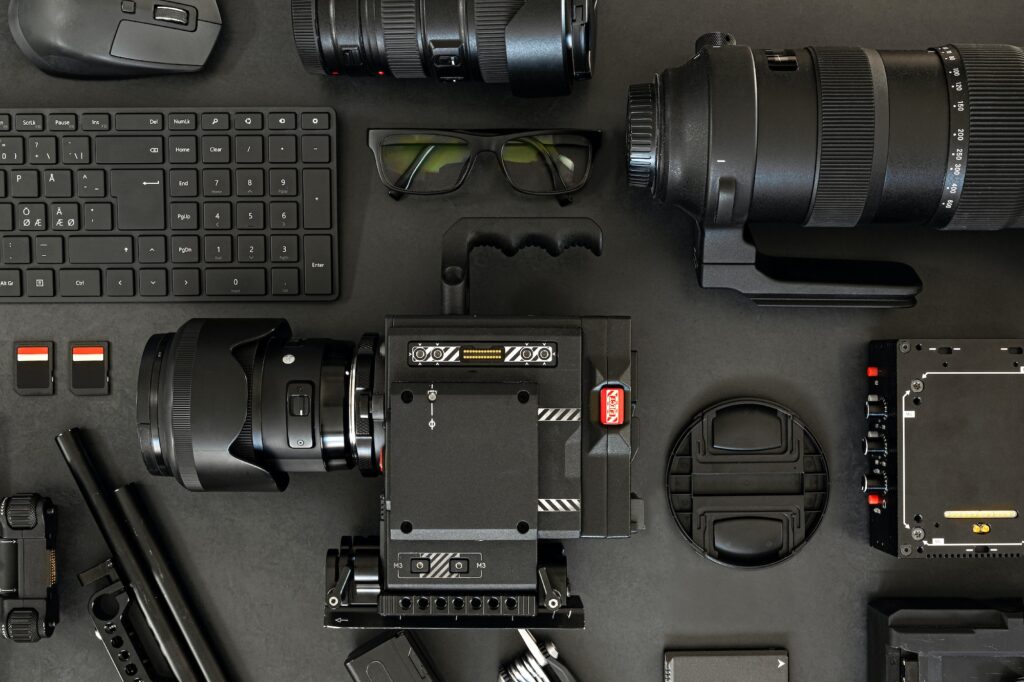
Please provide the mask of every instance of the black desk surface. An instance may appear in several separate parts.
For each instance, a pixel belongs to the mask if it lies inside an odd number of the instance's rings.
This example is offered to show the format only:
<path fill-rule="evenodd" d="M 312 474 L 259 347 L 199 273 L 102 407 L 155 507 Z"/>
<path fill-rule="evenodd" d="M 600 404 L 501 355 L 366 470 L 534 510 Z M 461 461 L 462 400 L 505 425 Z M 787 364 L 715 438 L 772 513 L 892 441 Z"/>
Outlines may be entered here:
<path fill-rule="evenodd" d="M 554 633 L 565 660 L 588 682 L 660 680 L 664 648 L 788 648 L 795 682 L 864 680 L 866 603 L 876 595 L 1020 596 L 1024 575 L 1015 562 L 901 562 L 868 548 L 865 504 L 858 488 L 866 343 L 873 338 L 908 336 L 1023 337 L 1020 295 L 1024 234 L 939 234 L 916 230 L 832 232 L 808 244 L 798 230 L 773 236 L 777 247 L 904 260 L 916 265 L 926 287 L 915 310 L 890 311 L 758 309 L 734 293 L 701 291 L 690 266 L 693 233 L 683 215 L 626 189 L 623 116 L 626 88 L 690 57 L 694 38 L 709 30 L 729 30 L 743 43 L 763 47 L 846 44 L 883 48 L 923 48 L 955 41 L 1024 44 L 1019 0 L 909 2 L 825 0 L 768 3 L 731 0 L 602 0 L 596 78 L 565 99 L 515 100 L 502 87 L 320 78 L 304 73 L 294 52 L 286 0 L 220 0 L 227 27 L 210 66 L 199 76 L 91 83 L 52 79 L 30 67 L 6 34 L 0 36 L 0 107 L 332 105 L 340 115 L 343 296 L 336 304 L 44 305 L 0 306 L 0 495 L 32 490 L 51 495 L 61 508 L 62 621 L 52 640 L 22 647 L 0 642 L 0 679 L 112 680 L 114 673 L 85 613 L 88 590 L 78 587 L 74 574 L 106 558 L 106 550 L 51 439 L 64 426 L 89 428 L 118 482 L 141 480 L 180 570 L 219 651 L 239 680 L 347 680 L 342 664 L 350 651 L 372 634 L 322 629 L 324 552 L 344 533 L 374 533 L 379 486 L 353 473 L 298 477 L 284 495 L 189 494 L 172 480 L 148 477 L 138 452 L 134 418 L 135 375 L 144 341 L 154 332 L 172 331 L 192 316 L 282 316 L 302 335 L 357 339 L 362 332 L 380 330 L 384 315 L 439 312 L 440 235 L 460 216 L 591 216 L 604 227 L 607 248 L 600 260 L 579 250 L 557 260 L 534 250 L 511 260 L 490 251 L 475 255 L 474 310 L 482 314 L 615 314 L 632 316 L 640 366 L 643 452 L 634 468 L 635 487 L 647 499 L 647 532 L 630 540 L 576 542 L 569 548 L 571 577 L 588 608 L 586 631 Z M 699 558 L 679 535 L 669 515 L 662 481 L 666 452 L 681 428 L 706 403 L 737 395 L 760 395 L 784 403 L 802 415 L 827 450 L 833 483 L 830 506 L 816 537 L 795 558 L 777 567 L 751 571 L 726 569 Z M 607 133 L 592 182 L 571 208 L 512 193 L 493 164 L 483 163 L 458 195 L 392 202 L 378 183 L 364 136 L 369 127 L 600 127 Z M 452 631 L 422 635 L 446 681 L 473 682 L 495 679 L 497 664 L 523 649 L 515 633 Z M 12 391 L 10 347 L 15 339 L 51 339 L 59 343 L 59 388 L 55 398 L 18 398 Z M 64 354 L 70 339 L 111 340 L 113 394 L 102 399 L 70 396 Z"/>

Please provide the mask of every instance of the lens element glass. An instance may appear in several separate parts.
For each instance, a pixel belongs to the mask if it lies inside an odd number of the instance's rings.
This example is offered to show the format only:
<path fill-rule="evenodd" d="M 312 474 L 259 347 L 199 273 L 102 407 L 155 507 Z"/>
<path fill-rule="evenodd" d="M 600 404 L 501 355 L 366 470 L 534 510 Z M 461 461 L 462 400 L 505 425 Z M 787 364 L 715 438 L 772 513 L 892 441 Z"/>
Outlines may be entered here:
<path fill-rule="evenodd" d="M 592 154 L 592 146 L 587 136 L 571 133 L 561 134 L 547 134 L 526 136 L 509 140 L 502 148 L 501 161 L 508 179 L 519 191 L 537 194 L 555 194 L 572 192 L 581 188 L 588 178 Z"/>
<path fill-rule="evenodd" d="M 469 146 L 465 140 L 455 137 L 425 134 L 396 134 L 385 137 L 379 148 L 379 162 L 382 179 L 391 188 L 402 192 L 426 194 L 450 192 L 457 188 L 462 181 L 471 156 Z"/>

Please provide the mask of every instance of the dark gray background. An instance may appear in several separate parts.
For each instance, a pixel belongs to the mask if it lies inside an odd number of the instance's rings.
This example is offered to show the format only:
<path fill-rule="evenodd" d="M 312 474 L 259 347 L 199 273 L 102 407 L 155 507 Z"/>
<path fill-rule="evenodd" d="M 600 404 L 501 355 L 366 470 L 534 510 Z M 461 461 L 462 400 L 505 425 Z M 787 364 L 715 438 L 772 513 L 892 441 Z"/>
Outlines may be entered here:
<path fill-rule="evenodd" d="M 630 540 L 577 542 L 569 549 L 571 578 L 588 607 L 586 631 L 553 633 L 566 661 L 588 682 L 659 680 L 665 647 L 787 647 L 795 682 L 864 680 L 866 602 L 874 595 L 1019 596 L 1024 577 L 1015 562 L 899 562 L 867 547 L 865 506 L 858 488 L 866 343 L 873 338 L 907 336 L 1024 337 L 1020 302 L 1022 234 L 942 234 L 916 230 L 833 232 L 808 240 L 799 230 L 769 235 L 779 249 L 906 260 L 917 266 L 926 288 L 915 310 L 881 311 L 758 309 L 734 293 L 700 291 L 690 265 L 693 232 L 682 214 L 625 188 L 623 112 L 626 88 L 690 57 L 694 38 L 709 30 L 729 30 L 745 44 L 781 48 L 817 44 L 852 44 L 883 48 L 922 48 L 953 41 L 1022 43 L 1020 1 L 806 0 L 774 3 L 730 0 L 602 0 L 596 78 L 565 99 L 515 100 L 502 87 L 320 78 L 304 73 L 294 52 L 285 0 L 220 0 L 227 27 L 210 66 L 199 76 L 89 83 L 52 79 L 30 67 L 7 36 L 0 36 L 0 107 L 227 106 L 334 106 L 340 119 L 343 299 L 333 305 L 8 305 L 0 309 L 0 494 L 34 490 L 51 495 L 61 507 L 61 579 L 64 618 L 52 640 L 26 647 L 0 642 L 0 679 L 111 680 L 115 674 L 84 613 L 88 593 L 73 576 L 107 556 L 105 548 L 51 440 L 60 428 L 76 424 L 90 429 L 117 481 L 141 480 L 184 579 L 222 656 L 239 680 L 345 680 L 344 659 L 372 634 L 321 629 L 324 553 L 344 533 L 374 533 L 379 487 L 354 473 L 299 477 L 283 495 L 190 494 L 171 480 L 149 478 L 137 451 L 134 420 L 135 373 L 145 339 L 196 316 L 286 316 L 299 334 L 355 339 L 365 331 L 380 331 L 385 314 L 424 314 L 439 310 L 440 236 L 459 216 L 592 216 L 605 228 L 605 256 L 574 252 L 558 260 L 533 251 L 511 260 L 491 251 L 475 256 L 475 311 L 482 314 L 611 314 L 632 316 L 640 366 L 643 453 L 634 468 L 635 487 L 647 500 L 647 532 Z M 680 429 L 702 405 L 735 395 L 759 395 L 782 402 L 800 413 L 826 449 L 834 483 L 830 506 L 816 537 L 792 560 L 764 571 L 731 570 L 703 560 L 681 539 L 667 509 L 662 483 L 666 453 Z M 492 162 L 484 162 L 458 195 L 391 202 L 378 183 L 364 135 L 370 127 L 599 127 L 607 133 L 592 181 L 570 209 L 512 193 Z M 425 633 L 422 638 L 448 682 L 493 680 L 498 662 L 522 650 L 514 632 Z M 15 339 L 52 339 L 58 343 L 58 388 L 56 397 L 16 398 L 11 385 L 10 346 Z M 105 398 L 75 398 L 68 393 L 67 342 L 98 337 L 112 341 L 113 395 Z"/>

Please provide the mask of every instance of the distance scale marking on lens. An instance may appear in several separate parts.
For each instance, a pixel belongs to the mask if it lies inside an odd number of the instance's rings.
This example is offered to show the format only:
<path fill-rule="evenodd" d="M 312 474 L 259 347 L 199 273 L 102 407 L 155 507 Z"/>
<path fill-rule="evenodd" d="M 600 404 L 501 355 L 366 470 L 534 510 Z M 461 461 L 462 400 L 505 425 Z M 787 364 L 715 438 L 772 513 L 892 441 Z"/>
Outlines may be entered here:
<path fill-rule="evenodd" d="M 557 363 L 557 344 L 544 342 L 516 342 L 476 343 L 467 342 L 439 343 L 414 342 L 409 345 L 409 366 L 492 366 L 555 367 Z"/>
<path fill-rule="evenodd" d="M 949 94 L 950 121 L 947 166 L 940 203 L 932 223 L 934 227 L 943 227 L 949 224 L 955 215 L 959 206 L 967 170 L 970 138 L 970 97 L 963 60 L 955 46 L 948 45 L 933 49 L 942 61 Z"/>

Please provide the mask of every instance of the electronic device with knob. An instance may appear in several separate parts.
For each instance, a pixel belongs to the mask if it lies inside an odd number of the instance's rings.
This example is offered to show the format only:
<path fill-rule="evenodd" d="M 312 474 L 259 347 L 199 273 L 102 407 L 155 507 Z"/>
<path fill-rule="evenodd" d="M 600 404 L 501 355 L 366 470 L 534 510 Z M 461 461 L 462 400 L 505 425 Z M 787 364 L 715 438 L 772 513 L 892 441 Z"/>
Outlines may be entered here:
<path fill-rule="evenodd" d="M 0 499 L 0 635 L 13 642 L 30 643 L 52 635 L 59 620 L 56 565 L 57 509 L 49 499 L 36 494 L 21 494 Z"/>

